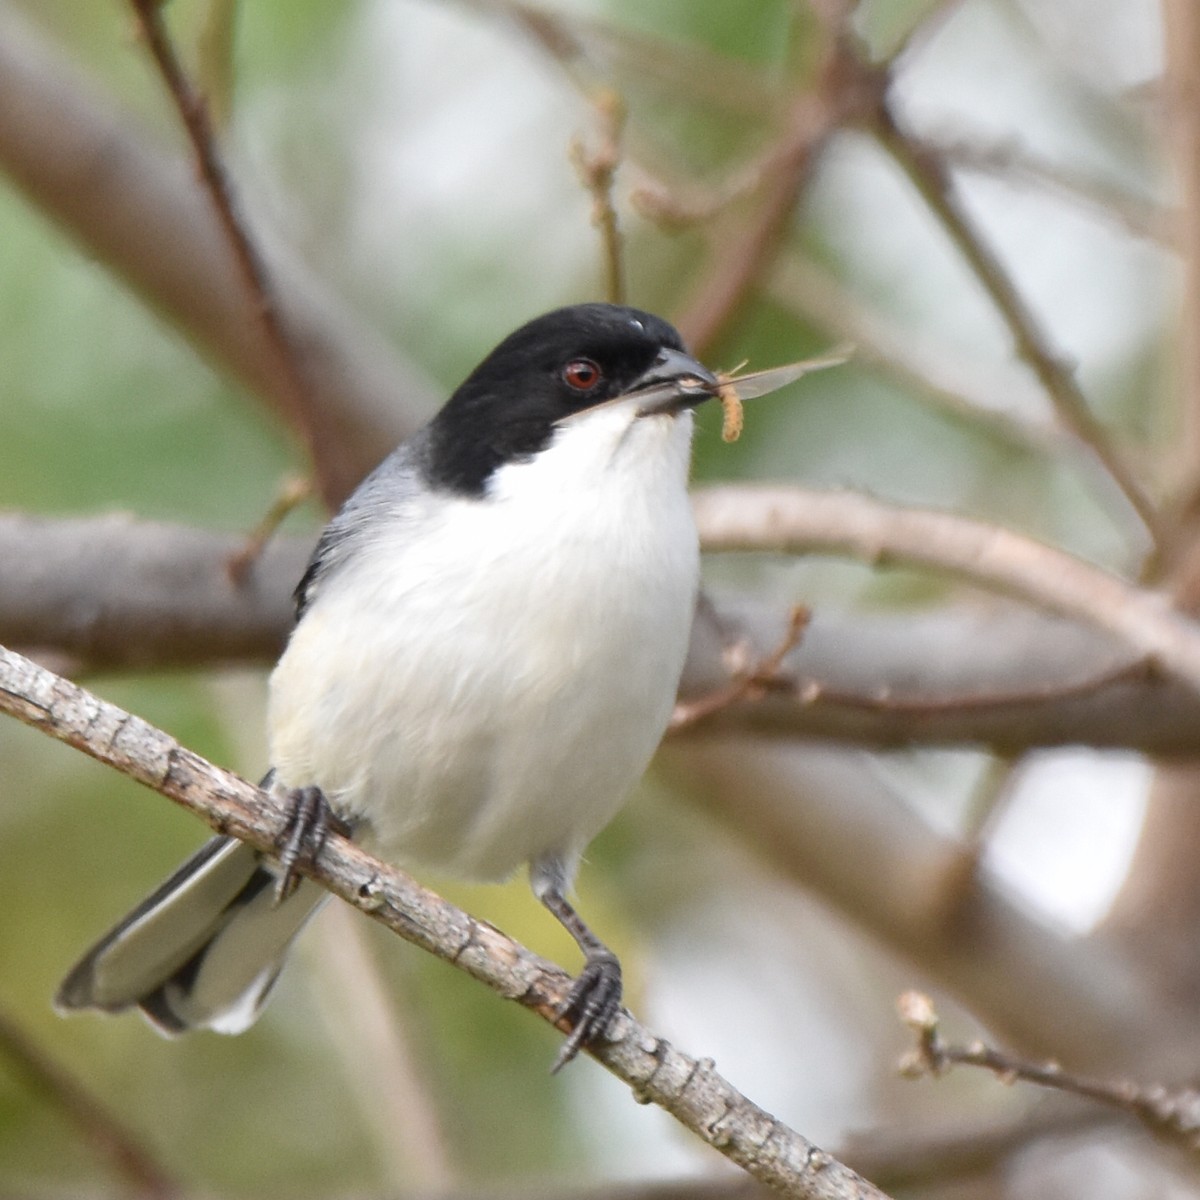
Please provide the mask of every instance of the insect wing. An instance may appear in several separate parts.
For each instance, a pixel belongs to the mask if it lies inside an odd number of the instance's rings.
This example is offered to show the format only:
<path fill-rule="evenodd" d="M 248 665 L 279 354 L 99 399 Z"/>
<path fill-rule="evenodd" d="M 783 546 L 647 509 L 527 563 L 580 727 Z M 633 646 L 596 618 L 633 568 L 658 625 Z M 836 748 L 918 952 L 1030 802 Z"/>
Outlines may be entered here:
<path fill-rule="evenodd" d="M 845 348 L 823 356 L 730 378 L 728 382 L 734 387 L 742 400 L 757 398 L 785 387 L 808 373 L 842 364 L 849 359 L 851 351 Z"/>

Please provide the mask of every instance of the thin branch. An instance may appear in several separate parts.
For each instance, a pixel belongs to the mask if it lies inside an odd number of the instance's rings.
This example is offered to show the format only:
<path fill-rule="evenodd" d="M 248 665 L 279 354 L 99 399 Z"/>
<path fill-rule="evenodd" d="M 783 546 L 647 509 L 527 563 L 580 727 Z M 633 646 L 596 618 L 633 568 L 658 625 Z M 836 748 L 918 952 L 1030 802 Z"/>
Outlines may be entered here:
<path fill-rule="evenodd" d="M 674 99 L 683 97 L 691 102 L 750 117 L 778 116 L 783 101 L 776 81 L 759 69 L 693 41 L 685 43 L 639 33 L 614 23 L 586 18 L 582 15 L 553 12 L 546 7 L 517 0 L 459 0 L 464 5 L 479 11 L 506 16 L 564 71 L 572 84 L 588 97 L 617 75 L 657 84 Z"/>
<path fill-rule="evenodd" d="M 1015 785 L 1017 778 L 1018 758 L 1014 755 L 994 755 L 986 765 L 981 777 L 972 789 L 961 822 L 964 838 L 971 848 L 973 857 L 978 861 L 984 850 L 989 834 L 996 826 L 1001 816 L 1008 810 L 1015 795 Z"/>
<path fill-rule="evenodd" d="M 260 558 L 267 545 L 277 533 L 284 520 L 298 507 L 313 495 L 313 481 L 303 477 L 291 477 L 283 481 L 276 496 L 261 520 L 246 538 L 243 544 L 227 561 L 227 572 L 236 586 L 244 584 L 252 567 Z"/>
<path fill-rule="evenodd" d="M 962 0 L 938 0 L 915 22 L 891 49 L 886 60 L 889 65 L 897 65 L 901 59 L 909 61 L 918 56 L 929 42 L 935 38 L 943 26 L 962 5 Z"/>
<path fill-rule="evenodd" d="M 668 733 L 676 733 L 707 719 L 741 701 L 757 702 L 770 691 L 790 689 L 792 681 L 782 675 L 783 662 L 797 647 L 811 618 L 810 611 L 800 605 L 791 610 L 786 631 L 776 647 L 756 663 L 733 673 L 733 679 L 728 685 L 710 691 L 696 698 L 677 702 L 668 729 Z"/>
<path fill-rule="evenodd" d="M 11 6 L 0 6 L 0 168 L 43 214 L 64 229 L 89 257 L 103 263 L 149 306 L 178 326 L 203 354 L 281 412 L 287 403 L 273 351 L 264 338 L 214 212 L 185 157 L 160 152 L 149 133 L 93 86 L 78 67 L 18 17 Z M 411 361 L 349 309 L 285 244 L 255 231 L 278 289 L 276 298 L 302 360 L 312 406 L 305 418 L 316 432 L 321 475 L 343 495 L 431 410 L 437 391 Z"/>
<path fill-rule="evenodd" d="M 1023 372 L 1006 364 L 989 367 L 976 360 L 961 359 L 945 347 L 932 344 L 918 331 L 905 329 L 870 310 L 831 273 L 793 251 L 780 255 L 766 281 L 771 295 L 806 321 L 855 346 L 855 361 L 871 365 L 905 385 L 917 399 L 1022 452 L 1042 455 L 1053 452 L 1077 467 L 1099 485 L 1100 499 L 1110 508 L 1117 507 L 1123 520 L 1128 510 L 1126 499 L 1113 485 L 1111 475 L 1090 449 L 1058 421 L 1025 415 L 1046 407 L 1045 392 Z M 1163 527 L 1171 527 L 1171 519 L 1164 518 Z"/>
<path fill-rule="evenodd" d="M 284 816 L 270 796 L 228 771 L 215 767 L 154 727 L 10 651 L 0 650 L 0 710 L 82 751 L 186 807 L 219 832 L 232 835 L 265 852 L 272 853 L 284 828 Z M 612 1039 L 590 1049 L 593 1056 L 632 1089 L 637 1100 L 659 1104 L 701 1140 L 785 1195 L 807 1200 L 885 1200 L 882 1193 L 740 1094 L 715 1071 L 711 1060 L 696 1060 L 680 1052 L 622 1011 L 611 1031 Z M 344 838 L 332 837 L 306 873 L 333 893 L 410 941 L 554 1024 L 571 982 L 565 972 L 528 951 L 489 924 L 477 920 Z"/>
<path fill-rule="evenodd" d="M 969 137 L 936 137 L 923 139 L 930 150 L 951 165 L 1011 182 L 1041 188 L 1087 208 L 1120 225 L 1126 232 L 1170 248 L 1176 247 L 1181 231 L 1180 214 L 1168 212 L 1152 201 L 1071 170 L 1058 163 L 1038 157 L 1019 142 L 986 143 L 973 134 Z"/>
<path fill-rule="evenodd" d="M 793 152 L 789 138 L 776 141 L 751 160 L 740 165 L 720 181 L 703 186 L 695 184 L 682 186 L 672 184 L 642 168 L 638 173 L 640 180 L 631 193 L 630 200 L 639 214 L 669 233 L 676 233 L 713 220 L 735 204 L 750 200 L 762 193 L 770 181 L 785 169 Z"/>
<path fill-rule="evenodd" d="M 901 1020 L 916 1034 L 917 1044 L 901 1059 L 901 1073 L 910 1078 L 937 1077 L 956 1064 L 978 1067 L 993 1073 L 1002 1083 L 1027 1082 L 1096 1102 L 1135 1118 L 1150 1131 L 1193 1153 L 1200 1151 L 1200 1091 L 1190 1087 L 1170 1088 L 1160 1084 L 1145 1086 L 1126 1080 L 1115 1082 L 1097 1080 L 1069 1072 L 1053 1060 L 1037 1064 L 976 1041 L 964 1047 L 942 1041 L 932 1000 L 919 992 L 907 992 L 897 1000 Z"/>
<path fill-rule="evenodd" d="M 1007 530 L 949 514 L 888 506 L 863 496 L 829 494 L 785 487 L 727 487 L 697 492 L 693 498 L 703 543 L 708 550 L 811 551 L 822 548 L 851 554 L 875 565 L 903 562 L 935 568 L 1023 598 L 1036 605 L 1092 623 L 1122 638 L 1132 651 L 1200 690 L 1200 625 L 1173 609 L 1168 596 L 1138 587 L 1065 552 Z"/>
<path fill-rule="evenodd" d="M 876 747 L 963 744 L 993 749 L 998 767 L 1026 751 L 1050 745 L 1112 745 L 1092 727 L 1082 736 L 1066 736 L 1043 719 L 1049 709 L 1051 723 L 1064 707 L 1087 704 L 1124 685 L 1147 685 L 1158 677 L 1145 661 L 1133 661 L 1065 684 L 1057 681 L 1006 692 L 981 690 L 933 695 L 917 693 L 910 674 L 902 691 L 881 670 L 872 691 L 838 687 L 800 669 L 785 669 L 784 658 L 795 650 L 789 635 L 755 668 L 732 670 L 730 683 L 677 700 L 667 735 L 684 738 L 699 724 L 708 732 L 737 732 L 788 737 L 817 736 L 861 741 Z M 1194 723 L 1188 722 L 1175 746 L 1177 753 L 1190 757 L 1194 750 Z M 980 834 L 987 817 L 987 800 L 980 796 L 976 835 Z M 866 723 L 854 715 L 876 717 L 867 736 Z M 963 736 L 947 737 L 951 729 Z"/>
<path fill-rule="evenodd" d="M 966 212 L 950 172 L 941 156 L 901 127 L 885 96 L 876 108 L 871 121 L 872 132 L 917 189 L 991 299 L 1012 336 L 1017 355 L 1031 367 L 1046 390 L 1065 426 L 1090 448 L 1122 492 L 1156 544 L 1160 536 L 1158 508 L 1111 441 L 1108 431 L 1094 416 L 1070 366 L 1055 352 L 1001 261 Z"/>
<path fill-rule="evenodd" d="M 1166 144 L 1170 149 L 1178 198 L 1185 218 L 1180 230 L 1180 285 L 1174 331 L 1171 379 L 1165 410 L 1175 437 L 1160 449 L 1165 473 L 1183 493 L 1172 506 L 1168 538 L 1154 566 L 1157 582 L 1171 590 L 1178 607 L 1192 613 L 1200 612 L 1200 511 L 1195 507 L 1196 485 L 1200 480 L 1200 235 L 1197 229 L 1200 208 L 1200 12 L 1193 0 L 1164 0 L 1159 6 L 1164 35 L 1165 75 L 1158 83 Z M 1195 865 L 1200 846 L 1200 810 L 1195 803 L 1200 777 L 1195 758 L 1176 764 L 1156 764 L 1139 835 L 1121 887 L 1104 920 L 1104 930 L 1117 944 L 1131 948 L 1162 991 L 1194 999 L 1200 994 L 1200 962 L 1194 952 L 1194 934 L 1200 915 L 1200 896 Z"/>
<path fill-rule="evenodd" d="M 623 242 L 612 194 L 616 172 L 621 162 L 621 138 L 626 116 L 624 103 L 616 92 L 606 88 L 599 92 L 593 102 L 601 121 L 601 142 L 595 150 L 589 151 L 580 138 L 573 141 L 570 150 L 571 158 L 582 182 L 593 199 L 592 221 L 600 232 L 605 283 L 605 295 L 610 303 L 625 304 L 626 286 L 623 253 Z"/>
<path fill-rule="evenodd" d="M 796 203 L 820 152 L 842 117 L 840 109 L 821 94 L 801 95 L 792 108 L 787 131 L 771 161 L 771 172 L 761 187 L 754 212 L 741 231 L 722 238 L 705 276 L 675 321 L 686 341 L 700 355 L 715 342 L 766 270 L 788 228 Z"/>
<path fill-rule="evenodd" d="M 284 417 L 300 437 L 320 480 L 322 494 L 332 508 L 341 500 L 337 483 L 320 477 L 321 460 L 316 449 L 316 433 L 309 419 L 311 408 L 307 383 L 277 305 L 264 263 L 237 206 L 233 186 L 219 152 L 206 101 L 192 85 L 180 61 L 162 16 L 161 0 L 130 0 L 141 34 L 182 121 L 195 156 L 199 177 L 210 199 L 234 259 L 240 277 L 275 362 Z"/>
<path fill-rule="evenodd" d="M 1157 674 L 1145 659 L 1138 659 L 1068 682 L 1053 681 L 1006 691 L 979 690 L 931 695 L 910 691 L 900 694 L 883 682 L 872 692 L 860 692 L 832 686 L 819 678 L 777 669 L 771 677 L 755 680 L 757 692 L 747 690 L 732 696 L 725 703 L 707 708 L 700 716 L 710 717 L 742 700 L 761 702 L 768 696 L 790 695 L 806 705 L 823 703 L 842 708 L 902 714 L 924 718 L 934 717 L 952 711 L 958 713 L 1019 707 L 1029 709 L 1092 696 L 1121 684 L 1149 681 Z"/>
<path fill-rule="evenodd" d="M 1163 133 L 1172 159 L 1176 187 L 1184 217 L 1179 226 L 1183 284 L 1176 336 L 1176 420 L 1181 435 L 1177 462 L 1170 464 L 1185 480 L 1184 490 L 1193 490 L 1200 481 L 1200 248 L 1200 233 L 1197 229 L 1197 217 L 1200 212 L 1200 69 L 1195 58 L 1200 45 L 1200 14 L 1190 0 L 1164 0 L 1160 5 L 1165 36 L 1164 121 Z"/>
<path fill-rule="evenodd" d="M 1059 452 L 1079 445 L 1056 421 L 1021 415 L 1044 407 L 1043 391 L 1015 369 L 989 380 L 986 368 L 976 359 L 957 359 L 949 349 L 929 343 L 919 332 L 904 327 L 871 310 L 830 272 L 794 252 L 780 256 L 767 281 L 771 295 L 806 321 L 855 346 L 855 359 L 888 374 L 943 411 L 974 426 L 1024 452 Z"/>
<path fill-rule="evenodd" d="M 718 339 L 770 266 L 788 230 L 796 204 L 829 139 L 842 124 L 858 118 L 862 104 L 875 90 L 863 82 L 874 78 L 872 70 L 861 63 L 845 31 L 848 9 L 840 0 L 813 8 L 823 26 L 821 54 L 812 89 L 793 98 L 777 143 L 762 159 L 765 169 L 755 182 L 755 205 L 740 231 L 715 236 L 718 247 L 701 282 L 675 321 L 688 344 L 701 354 Z"/>
<path fill-rule="evenodd" d="M 80 1130 L 86 1140 L 138 1196 L 151 1200 L 168 1200 L 181 1194 L 181 1187 L 152 1156 L 141 1141 L 77 1080 L 51 1059 L 6 1015 L 0 1012 L 0 1057 L 6 1058 L 14 1071 Z"/>
<path fill-rule="evenodd" d="M 937 619 L 877 622 L 818 617 L 813 626 L 817 634 L 798 653 L 798 666 L 819 662 L 823 677 L 798 669 L 794 686 L 777 683 L 757 698 L 736 701 L 706 713 L 700 731 L 703 737 L 739 734 L 778 739 L 823 739 L 873 749 L 956 746 L 989 749 L 1000 756 L 1066 746 L 1132 750 L 1165 758 L 1194 759 L 1195 733 L 1200 717 L 1196 694 L 1182 685 L 1169 686 L 1138 665 L 1115 668 L 1102 676 L 1086 676 L 1074 685 L 1036 684 L 1032 676 L 1025 687 L 1011 691 L 947 691 L 944 696 L 926 691 L 919 675 L 934 655 L 951 675 L 960 678 L 974 665 L 981 676 L 1003 669 L 991 663 L 970 664 L 971 650 L 993 639 L 1014 653 L 1016 664 L 1032 675 L 1054 664 L 1069 670 L 1053 640 L 1054 622 L 974 619 L 967 611 L 943 610 L 944 637 L 939 637 Z M 873 689 L 860 678 L 873 660 L 879 678 Z M 690 724 L 674 734 L 686 742 L 692 735 Z M 1057 623 L 1059 632 L 1072 636 L 1080 631 Z M 891 631 L 885 642 L 878 639 L 885 623 Z M 840 687 L 827 682 L 845 672 Z M 1086 671 L 1086 662 L 1076 660 L 1071 667 Z M 964 635 L 973 628 L 974 644 Z"/>

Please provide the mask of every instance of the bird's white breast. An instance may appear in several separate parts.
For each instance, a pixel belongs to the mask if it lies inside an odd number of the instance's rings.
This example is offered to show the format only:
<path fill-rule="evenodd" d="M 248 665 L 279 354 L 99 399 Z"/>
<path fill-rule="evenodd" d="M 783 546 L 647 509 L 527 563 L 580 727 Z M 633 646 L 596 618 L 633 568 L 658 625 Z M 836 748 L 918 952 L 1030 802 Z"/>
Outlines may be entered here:
<path fill-rule="evenodd" d="M 596 409 L 559 427 L 550 446 L 528 462 L 509 464 L 494 473 L 486 500 L 423 494 L 402 501 L 391 518 L 378 520 L 308 608 L 271 680 L 270 723 L 272 761 L 283 786 L 319 785 L 338 809 L 366 819 L 380 851 L 393 859 L 481 878 L 502 878 L 525 861 L 549 855 L 573 864 L 585 843 L 606 823 L 647 764 L 666 726 L 686 651 L 698 579 L 698 547 L 686 491 L 692 416 L 636 418 L 628 405 Z"/>

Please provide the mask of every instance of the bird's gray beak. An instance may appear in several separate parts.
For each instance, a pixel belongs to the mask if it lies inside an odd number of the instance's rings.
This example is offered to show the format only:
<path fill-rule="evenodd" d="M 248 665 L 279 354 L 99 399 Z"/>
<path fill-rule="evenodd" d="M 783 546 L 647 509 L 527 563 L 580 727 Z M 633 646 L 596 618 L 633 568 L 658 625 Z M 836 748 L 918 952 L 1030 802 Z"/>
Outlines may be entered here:
<path fill-rule="evenodd" d="M 636 380 L 624 395 L 640 400 L 638 416 L 669 415 L 699 404 L 714 395 L 719 385 L 718 379 L 704 366 L 685 352 L 672 349 L 662 349 L 648 370 Z"/>

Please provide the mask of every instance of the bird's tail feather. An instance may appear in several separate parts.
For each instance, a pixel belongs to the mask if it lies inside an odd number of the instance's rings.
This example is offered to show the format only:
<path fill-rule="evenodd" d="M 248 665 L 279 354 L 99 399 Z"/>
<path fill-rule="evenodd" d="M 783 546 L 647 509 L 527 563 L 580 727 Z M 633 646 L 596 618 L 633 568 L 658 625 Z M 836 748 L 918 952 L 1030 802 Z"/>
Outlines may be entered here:
<path fill-rule="evenodd" d="M 276 874 L 255 850 L 233 838 L 215 837 L 202 848 L 84 955 L 64 980 L 54 1000 L 60 1012 L 89 1008 L 116 1013 L 136 1006 L 160 1032 L 173 1036 L 199 1027 L 226 1033 L 241 1033 L 259 1016 L 293 939 L 328 894 L 306 879 L 280 904 L 275 901 Z"/>

